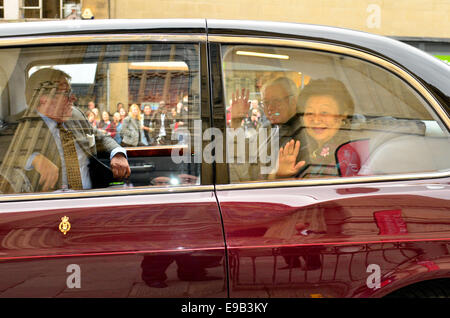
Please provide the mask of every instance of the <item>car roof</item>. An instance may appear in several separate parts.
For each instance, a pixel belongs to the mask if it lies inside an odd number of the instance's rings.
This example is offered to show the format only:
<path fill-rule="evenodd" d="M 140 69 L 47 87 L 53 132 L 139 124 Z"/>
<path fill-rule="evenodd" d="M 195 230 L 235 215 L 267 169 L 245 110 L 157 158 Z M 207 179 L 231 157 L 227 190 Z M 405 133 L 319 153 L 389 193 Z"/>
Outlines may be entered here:
<path fill-rule="evenodd" d="M 450 105 L 450 66 L 427 53 L 407 44 L 387 37 L 354 30 L 328 26 L 283 22 L 209 19 L 111 19 L 109 20 L 65 20 L 32 22 L 4 23 L 0 25 L 0 38 L 54 35 L 138 33 L 184 33 L 218 35 L 268 37 L 274 37 L 324 42 L 348 47 L 370 53 L 393 62 L 413 75 L 429 89 L 435 92 L 444 104 Z"/>
<path fill-rule="evenodd" d="M 167 32 L 171 33 L 180 31 L 184 32 L 205 33 L 206 21 L 203 19 L 116 19 L 104 20 L 101 19 L 97 20 L 62 20 L 42 21 L 20 22 L 6 23 L 0 24 L 0 38 L 5 37 L 48 35 L 88 34 L 105 33 L 134 33 L 157 32 Z"/>

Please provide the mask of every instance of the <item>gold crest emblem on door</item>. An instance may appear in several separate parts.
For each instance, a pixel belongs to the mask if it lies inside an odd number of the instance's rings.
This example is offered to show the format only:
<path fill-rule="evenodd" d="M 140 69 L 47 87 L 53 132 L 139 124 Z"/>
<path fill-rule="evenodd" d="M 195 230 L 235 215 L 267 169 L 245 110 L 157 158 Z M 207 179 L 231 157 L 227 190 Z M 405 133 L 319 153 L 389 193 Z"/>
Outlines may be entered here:
<path fill-rule="evenodd" d="M 59 230 L 65 235 L 70 230 L 71 226 L 71 224 L 69 222 L 69 217 L 65 216 L 61 218 L 62 222 L 59 225 Z"/>

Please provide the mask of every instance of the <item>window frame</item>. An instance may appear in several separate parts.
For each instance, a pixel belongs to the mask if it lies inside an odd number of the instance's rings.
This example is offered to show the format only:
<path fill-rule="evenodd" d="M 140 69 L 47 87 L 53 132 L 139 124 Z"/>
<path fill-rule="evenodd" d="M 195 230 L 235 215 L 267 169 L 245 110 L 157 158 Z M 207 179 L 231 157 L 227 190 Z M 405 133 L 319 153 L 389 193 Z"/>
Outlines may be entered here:
<path fill-rule="evenodd" d="M 3 38 L 0 42 L 0 49 L 15 48 L 23 48 L 32 46 L 41 47 L 52 45 L 86 45 L 93 44 L 102 45 L 128 43 L 137 43 L 141 44 L 158 43 L 173 43 L 177 44 L 182 43 L 199 45 L 200 111 L 202 120 L 207 119 L 206 128 L 211 127 L 211 118 L 209 86 L 209 82 L 203 79 L 208 78 L 207 51 L 206 45 L 207 41 L 206 34 L 191 34 L 187 33 L 183 34 L 150 33 L 130 33 L 128 34 L 96 34 L 53 36 L 23 36 Z M 0 202 L 29 201 L 54 199 L 93 198 L 132 195 L 195 192 L 204 192 L 214 190 L 213 169 L 213 165 L 208 163 L 202 162 L 201 167 L 201 185 L 185 185 L 165 187 L 151 186 L 137 188 L 119 189 L 113 189 L 103 188 L 77 192 L 55 193 L 34 193 L 0 194 Z"/>
<path fill-rule="evenodd" d="M 25 11 L 28 10 L 39 10 L 39 18 L 37 19 L 42 19 L 43 17 L 43 4 L 42 0 L 38 0 L 38 5 L 36 6 L 29 6 L 25 5 L 25 0 L 21 0 L 19 7 L 20 12 L 22 17 L 26 16 L 25 15 Z"/>
<path fill-rule="evenodd" d="M 362 50 L 358 50 L 347 46 L 322 42 L 294 39 L 289 39 L 262 37 L 252 37 L 221 35 L 209 35 L 208 38 L 209 43 L 216 43 L 220 45 L 240 45 L 271 46 L 288 48 L 293 49 L 303 49 L 326 53 L 338 54 L 356 58 L 365 62 L 378 66 L 395 75 L 407 85 L 413 89 L 428 105 L 450 133 L 450 119 L 447 114 L 444 107 L 439 101 L 421 82 L 417 77 L 397 63 L 375 55 Z M 330 185 L 381 182 L 392 181 L 413 180 L 443 178 L 450 177 L 450 169 L 442 172 L 431 172 L 400 174 L 395 174 L 372 176 L 361 176 L 340 178 L 303 179 L 284 181 L 268 181 L 264 180 L 251 182 L 237 183 L 229 183 L 228 164 L 225 167 L 220 165 L 220 174 L 218 169 L 215 174 L 219 176 L 225 172 L 227 174 L 217 180 L 216 189 L 221 190 L 253 189 L 260 188 L 288 187 Z M 225 94 L 225 83 L 223 77 L 221 77 L 221 94 Z M 221 128 L 225 131 L 226 123 L 226 119 L 222 117 Z M 219 57 L 210 57 L 222 61 L 222 51 L 220 49 Z M 218 109 L 218 105 L 214 105 L 214 110 Z M 216 95 L 212 99 L 219 99 Z M 224 99 L 225 95 L 219 98 Z"/>

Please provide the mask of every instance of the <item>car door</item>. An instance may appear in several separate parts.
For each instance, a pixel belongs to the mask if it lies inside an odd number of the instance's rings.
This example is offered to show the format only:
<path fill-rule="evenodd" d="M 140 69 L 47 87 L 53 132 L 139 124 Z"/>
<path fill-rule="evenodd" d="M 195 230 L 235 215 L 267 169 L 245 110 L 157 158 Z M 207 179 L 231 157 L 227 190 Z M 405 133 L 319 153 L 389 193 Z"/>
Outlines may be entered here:
<path fill-rule="evenodd" d="M 443 107 L 420 82 L 395 64 L 359 49 L 318 39 L 312 41 L 270 36 L 266 33 L 254 38 L 249 31 L 238 37 L 232 26 L 211 22 L 209 38 L 212 64 L 214 125 L 220 128 L 225 140 L 222 158 L 216 158 L 218 181 L 216 191 L 222 214 L 228 249 L 231 297 L 358 297 L 383 296 L 398 288 L 439 277 L 448 277 L 449 262 L 448 241 L 450 234 L 450 219 L 448 159 L 450 154 L 448 119 Z M 316 96 L 327 96 L 341 107 L 345 100 L 353 104 L 351 113 L 338 114 L 307 110 Z M 305 159 L 304 165 L 289 177 L 278 176 L 281 149 L 295 155 L 296 162 Z M 307 125 L 306 116 L 314 117 L 315 122 L 322 123 L 328 118 L 342 118 L 338 131 L 324 143 L 317 141 L 326 128 Z M 297 98 L 295 114 L 285 122 L 275 119 L 283 117 L 288 106 L 271 114 L 270 106 L 288 105 L 292 98 Z M 346 98 L 337 97 L 334 90 L 323 95 L 312 89 L 313 83 L 322 89 L 328 81 L 337 92 L 337 82 L 344 87 Z M 269 89 L 275 82 L 285 94 L 275 99 Z M 297 153 L 294 142 L 290 148 L 284 148 L 291 138 L 302 142 Z M 294 83 L 294 89 L 280 85 L 280 78 L 287 83 Z M 239 113 L 243 108 L 242 99 L 249 113 Z M 238 125 L 232 125 L 236 117 Z"/>
<path fill-rule="evenodd" d="M 39 25 L 65 35 L 59 36 L 34 35 L 21 38 L 2 38 L 0 52 L 2 59 L 2 124 L 0 134 L 2 151 L 1 168 L 0 223 L 0 297 L 226 297 L 225 248 L 219 211 L 214 193 L 212 164 L 201 162 L 202 142 L 193 143 L 210 125 L 210 116 L 206 61 L 206 41 L 203 21 L 191 21 L 185 30 L 180 24 L 170 25 L 164 33 L 160 23 L 140 25 L 133 22 L 128 34 L 102 33 L 101 27 L 80 23 L 78 34 L 70 34 L 71 25 L 55 23 Z M 94 188 L 100 179 L 93 179 L 93 189 L 73 190 L 63 188 L 36 193 L 35 186 L 41 176 L 31 174 L 35 166 L 24 167 L 33 152 L 58 153 L 48 132 L 43 139 L 40 133 L 46 126 L 23 115 L 31 111 L 24 98 L 27 78 L 42 68 L 58 69 L 71 76 L 72 94 L 77 98 L 74 107 L 86 112 L 90 101 L 113 117 L 119 102 L 128 109 L 135 103 L 142 113 L 148 104 L 153 112 L 162 109 L 162 100 L 167 106 L 165 132 L 150 130 L 152 140 L 145 141 L 141 134 L 138 144 L 125 147 L 132 175 L 126 180 L 115 180 L 102 187 Z M 109 168 L 110 156 L 97 152 L 95 169 Z M 104 129 L 98 133 L 109 138 L 120 137 L 118 130 L 114 136 Z M 34 33 L 31 25 L 21 25 Z M 178 103 L 185 103 L 177 111 Z M 168 114 L 175 109 L 174 117 Z M 145 117 L 143 112 L 141 126 Z"/>

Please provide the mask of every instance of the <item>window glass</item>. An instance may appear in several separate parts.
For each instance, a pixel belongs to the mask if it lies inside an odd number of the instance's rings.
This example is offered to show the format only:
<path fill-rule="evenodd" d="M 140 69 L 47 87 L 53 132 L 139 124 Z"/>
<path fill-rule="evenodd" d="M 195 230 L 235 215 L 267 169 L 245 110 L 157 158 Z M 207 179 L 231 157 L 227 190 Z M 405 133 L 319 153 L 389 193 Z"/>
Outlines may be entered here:
<path fill-rule="evenodd" d="M 252 181 L 396 174 L 441 171 L 449 169 L 450 141 L 448 132 L 429 105 L 408 85 L 397 76 L 374 64 L 355 58 L 335 54 L 299 49 L 253 46 L 225 46 L 222 53 L 225 91 L 227 131 L 227 159 L 231 183 Z"/>
<path fill-rule="evenodd" d="M 121 44 L 19 48 L 1 50 L 0 81 L 0 193 L 13 193 L 85 190 L 107 187 L 116 188 L 147 186 L 170 186 L 192 184 L 200 184 L 201 161 L 191 161 L 191 141 L 194 137 L 194 127 L 200 115 L 199 46 L 194 44 L 166 44 Z M 128 165 L 131 173 L 128 177 Z"/>

